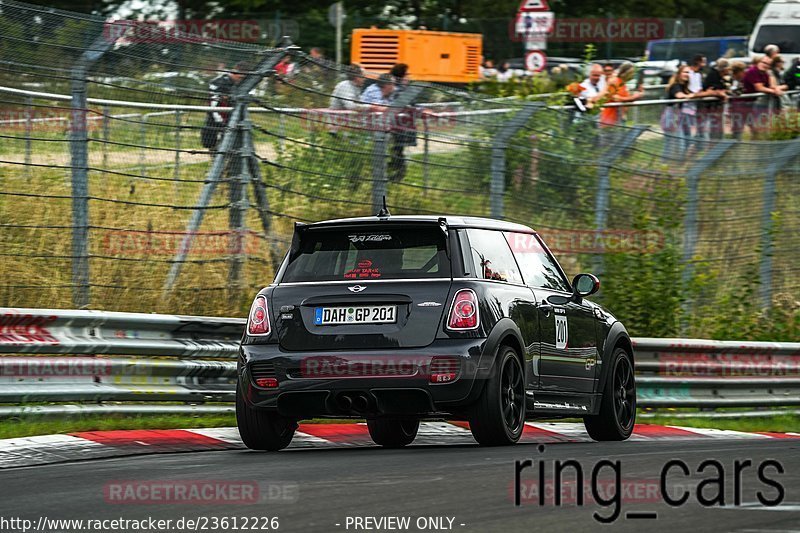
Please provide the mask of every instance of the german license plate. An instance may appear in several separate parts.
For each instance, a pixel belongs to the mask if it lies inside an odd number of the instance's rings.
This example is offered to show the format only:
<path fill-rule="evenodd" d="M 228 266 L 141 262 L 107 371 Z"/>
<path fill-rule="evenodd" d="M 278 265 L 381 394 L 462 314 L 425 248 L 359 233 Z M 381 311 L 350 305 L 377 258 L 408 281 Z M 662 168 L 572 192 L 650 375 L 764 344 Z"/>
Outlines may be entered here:
<path fill-rule="evenodd" d="M 319 307 L 315 308 L 315 325 L 323 325 L 358 324 L 389 323 L 396 323 L 396 306 L 349 306 L 347 307 Z"/>

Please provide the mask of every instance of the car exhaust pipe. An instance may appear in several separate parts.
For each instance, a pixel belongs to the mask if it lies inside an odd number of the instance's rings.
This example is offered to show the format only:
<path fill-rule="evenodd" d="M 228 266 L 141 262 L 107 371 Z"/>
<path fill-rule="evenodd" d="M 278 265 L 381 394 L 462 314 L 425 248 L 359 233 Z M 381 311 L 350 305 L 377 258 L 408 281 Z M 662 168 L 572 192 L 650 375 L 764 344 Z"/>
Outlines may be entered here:
<path fill-rule="evenodd" d="M 371 403 L 370 399 L 367 395 L 362 393 L 355 396 L 353 400 L 353 406 L 354 410 L 361 412 L 367 411 L 370 407 Z"/>
<path fill-rule="evenodd" d="M 353 400 L 350 395 L 346 394 L 340 394 L 337 398 L 337 404 L 340 409 L 344 411 L 350 411 L 353 406 Z"/>

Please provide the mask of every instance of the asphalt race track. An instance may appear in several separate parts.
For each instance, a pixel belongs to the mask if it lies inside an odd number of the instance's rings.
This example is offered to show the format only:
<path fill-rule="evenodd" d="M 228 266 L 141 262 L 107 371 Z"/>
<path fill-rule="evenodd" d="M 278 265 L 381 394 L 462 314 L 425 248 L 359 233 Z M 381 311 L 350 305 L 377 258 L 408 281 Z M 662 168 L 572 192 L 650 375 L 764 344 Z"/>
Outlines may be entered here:
<path fill-rule="evenodd" d="M 330 448 L 299 448 L 273 453 L 233 450 L 137 456 L 18 468 L 0 471 L 0 516 L 33 520 L 34 526 L 43 515 L 48 519 L 181 519 L 202 519 L 210 531 L 215 517 L 279 517 L 279 531 L 408 531 L 431 530 L 484 531 L 594 531 L 616 529 L 631 531 L 695 531 L 775 532 L 800 530 L 800 440 L 765 439 L 749 440 L 710 439 L 689 441 L 632 441 L 619 443 L 569 442 L 541 445 L 532 443 L 502 448 L 483 448 L 469 444 L 419 445 L 400 450 L 387 450 L 374 447 Z M 612 526 L 602 526 L 592 515 L 612 516 L 614 504 L 575 506 L 574 466 L 565 470 L 565 501 L 557 507 L 545 489 L 546 504 L 541 507 L 529 484 L 537 480 L 539 461 L 544 461 L 545 486 L 553 488 L 553 461 L 575 459 L 582 467 L 589 495 L 592 470 L 602 460 L 618 461 L 622 488 L 618 517 Z M 198 503 L 114 499 L 113 488 L 133 483 L 140 487 L 167 482 L 188 485 L 200 483 L 258 486 L 260 491 L 252 501 L 225 501 L 226 494 Z M 703 480 L 722 477 L 727 506 L 704 507 L 697 502 L 696 485 Z M 692 474 L 686 477 L 678 466 L 669 471 L 667 491 L 677 499 L 685 490 L 690 496 L 684 505 L 672 508 L 662 502 L 658 487 L 662 468 L 672 458 L 683 462 Z M 613 501 L 615 474 L 609 465 L 597 475 L 598 494 L 607 502 Z M 354 517 L 389 517 L 409 517 L 409 526 L 393 529 L 362 520 L 358 529 Z M 514 506 L 515 461 L 533 459 L 535 465 L 521 472 L 521 506 Z M 734 506 L 735 461 L 753 463 L 741 473 L 741 502 Z M 774 502 L 779 495 L 778 485 L 785 492 L 781 505 L 769 508 L 759 503 L 756 493 Z M 708 459 L 719 461 L 721 470 L 711 466 L 698 475 L 698 466 Z M 705 493 L 709 498 L 719 493 L 719 485 L 706 483 Z M 758 465 L 763 467 L 768 483 L 758 480 Z M 441 517 L 441 522 L 416 522 L 418 518 Z"/>

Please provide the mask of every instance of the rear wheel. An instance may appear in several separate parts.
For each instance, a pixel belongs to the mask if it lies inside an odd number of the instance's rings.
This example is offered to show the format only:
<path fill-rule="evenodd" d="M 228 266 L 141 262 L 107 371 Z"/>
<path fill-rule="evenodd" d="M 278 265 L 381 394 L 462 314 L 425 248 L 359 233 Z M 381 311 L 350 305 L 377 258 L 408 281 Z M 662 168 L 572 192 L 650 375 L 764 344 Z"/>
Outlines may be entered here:
<path fill-rule="evenodd" d="M 289 445 L 294 435 L 297 425 L 296 421 L 281 416 L 274 412 L 252 408 L 246 402 L 237 384 L 236 395 L 236 416 L 238 429 L 243 442 L 248 448 L 256 450 L 275 451 L 283 449 Z"/>
<path fill-rule="evenodd" d="M 525 392 L 523 367 L 515 350 L 507 346 L 502 346 L 499 351 L 496 368 L 473 408 L 470 418 L 470 428 L 474 437 L 481 445 L 488 446 L 509 445 L 517 442 L 523 432 L 525 416 Z"/>
<path fill-rule="evenodd" d="M 378 445 L 389 448 L 401 448 L 413 442 L 416 437 L 419 426 L 419 420 L 387 419 L 368 419 L 367 424 L 370 435 L 373 441 Z"/>
<path fill-rule="evenodd" d="M 632 433 L 636 415 L 636 396 L 634 372 L 632 357 L 623 349 L 619 348 L 615 351 L 611 361 L 610 371 L 607 375 L 599 414 L 591 416 L 584 417 L 584 423 L 587 431 L 594 440 L 601 441 L 619 441 L 627 439 Z"/>

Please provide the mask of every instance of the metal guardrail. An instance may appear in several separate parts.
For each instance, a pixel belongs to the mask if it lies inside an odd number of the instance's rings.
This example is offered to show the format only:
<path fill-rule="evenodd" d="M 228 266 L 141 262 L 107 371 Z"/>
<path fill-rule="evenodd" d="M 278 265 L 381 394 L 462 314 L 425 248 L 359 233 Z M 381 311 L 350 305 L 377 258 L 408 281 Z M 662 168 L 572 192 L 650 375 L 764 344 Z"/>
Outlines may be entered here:
<path fill-rule="evenodd" d="M 233 399 L 236 377 L 234 360 L 245 319 L 91 311 L 0 308 L 0 355 L 0 399 L 0 416 L 37 415 L 67 415 L 77 413 L 155 413 L 230 412 L 229 405 L 183 405 L 179 403 L 229 402 Z M 685 339 L 634 338 L 639 403 L 640 407 L 755 407 L 800 405 L 800 343 L 744 342 Z M 40 402 L 94 402 L 80 405 L 13 406 Z M 100 402 L 144 402 L 148 405 L 96 405 Z"/>

